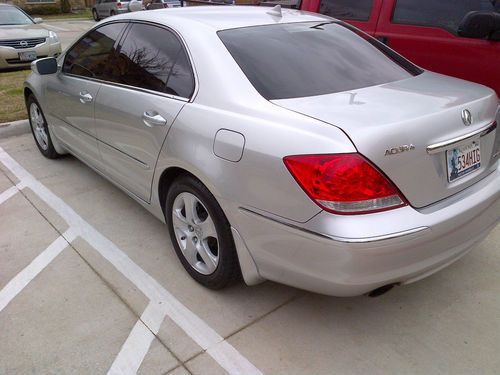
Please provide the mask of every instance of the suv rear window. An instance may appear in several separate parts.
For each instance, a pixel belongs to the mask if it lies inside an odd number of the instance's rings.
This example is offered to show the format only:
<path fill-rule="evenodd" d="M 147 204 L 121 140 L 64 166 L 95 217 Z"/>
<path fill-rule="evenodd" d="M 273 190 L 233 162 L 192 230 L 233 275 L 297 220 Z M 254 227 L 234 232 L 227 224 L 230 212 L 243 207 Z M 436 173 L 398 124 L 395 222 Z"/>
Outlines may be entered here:
<path fill-rule="evenodd" d="M 421 70 L 374 39 L 341 22 L 329 21 L 282 24 L 251 27 L 219 31 L 218 35 L 230 53 L 258 92 L 267 100 L 323 95 L 387 83 L 408 78 L 421 73 Z"/>
<path fill-rule="evenodd" d="M 474 11 L 500 12 L 500 0 L 438 0 L 421 0 L 417 1 L 413 0 L 397 0 L 392 19 L 392 23 L 434 27 L 442 28 L 454 34 L 457 34 L 459 25 L 467 13 Z"/>
<path fill-rule="evenodd" d="M 320 4 L 319 13 L 340 19 L 351 20 L 368 21 L 370 16 L 373 0 L 321 0 Z"/>

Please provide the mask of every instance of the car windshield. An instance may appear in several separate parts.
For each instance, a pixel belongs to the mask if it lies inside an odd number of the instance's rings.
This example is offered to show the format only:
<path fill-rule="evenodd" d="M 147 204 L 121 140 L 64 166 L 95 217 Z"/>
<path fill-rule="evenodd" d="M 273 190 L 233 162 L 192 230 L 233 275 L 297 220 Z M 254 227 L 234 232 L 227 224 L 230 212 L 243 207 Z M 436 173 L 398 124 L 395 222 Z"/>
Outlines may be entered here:
<path fill-rule="evenodd" d="M 383 84 L 411 77 L 421 73 L 420 69 L 371 37 L 341 22 L 328 21 L 281 24 L 250 27 L 219 31 L 218 35 L 249 80 L 260 94 L 268 100 L 293 98 L 329 94 Z"/>
<path fill-rule="evenodd" d="M 33 22 L 30 17 L 29 17 L 24 13 L 18 9 L 11 7 L 0 7 L 0 25 L 20 25 L 33 24 Z"/>

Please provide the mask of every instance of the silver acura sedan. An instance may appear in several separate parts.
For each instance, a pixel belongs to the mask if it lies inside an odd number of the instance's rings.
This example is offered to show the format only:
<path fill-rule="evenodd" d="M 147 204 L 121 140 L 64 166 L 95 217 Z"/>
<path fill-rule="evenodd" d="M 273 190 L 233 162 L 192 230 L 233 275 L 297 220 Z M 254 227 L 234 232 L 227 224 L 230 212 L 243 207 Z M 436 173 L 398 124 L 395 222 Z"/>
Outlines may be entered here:
<path fill-rule="evenodd" d="M 492 230 L 500 217 L 500 178 L 497 116 L 499 100 L 494 91 L 484 86 L 422 70 L 374 39 L 346 24 L 321 15 L 264 7 L 195 7 L 123 14 L 97 24 L 57 59 L 46 58 L 34 62 L 24 89 L 33 135 L 42 155 L 52 159 L 68 151 L 114 183 L 165 223 L 180 261 L 192 278 L 209 288 L 220 289 L 241 276 L 250 286 L 266 279 L 325 294 L 341 296 L 382 293 L 394 285 L 410 283 L 439 270 L 463 256 Z"/>

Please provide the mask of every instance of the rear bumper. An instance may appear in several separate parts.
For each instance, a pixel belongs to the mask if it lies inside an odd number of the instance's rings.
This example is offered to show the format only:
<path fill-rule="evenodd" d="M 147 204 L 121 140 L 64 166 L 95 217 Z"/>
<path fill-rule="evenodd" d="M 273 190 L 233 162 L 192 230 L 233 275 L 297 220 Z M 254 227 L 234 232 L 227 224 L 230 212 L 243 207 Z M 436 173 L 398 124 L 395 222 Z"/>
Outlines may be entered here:
<path fill-rule="evenodd" d="M 500 171 L 499 167 L 488 176 L 460 193 L 424 209 L 416 210 L 410 206 L 390 211 L 367 215 L 339 216 L 322 212 L 304 224 L 287 222 L 283 219 L 241 208 L 233 219 L 237 221 L 237 227 L 257 266 L 259 274 L 264 278 L 300 288 L 328 295 L 345 296 L 361 295 L 386 284 L 412 282 L 431 274 L 457 260 L 488 235 L 498 222 L 500 213 Z"/>
<path fill-rule="evenodd" d="M 31 51 L 35 51 L 38 58 L 49 57 L 53 57 L 58 56 L 61 52 L 61 46 L 60 42 L 56 43 L 49 44 L 47 41 L 33 48 L 21 49 L 17 49 L 9 47 L 0 47 L 0 70 L 5 69 L 23 67 L 30 67 L 31 61 L 26 62 L 20 61 L 19 56 L 19 52 Z"/>

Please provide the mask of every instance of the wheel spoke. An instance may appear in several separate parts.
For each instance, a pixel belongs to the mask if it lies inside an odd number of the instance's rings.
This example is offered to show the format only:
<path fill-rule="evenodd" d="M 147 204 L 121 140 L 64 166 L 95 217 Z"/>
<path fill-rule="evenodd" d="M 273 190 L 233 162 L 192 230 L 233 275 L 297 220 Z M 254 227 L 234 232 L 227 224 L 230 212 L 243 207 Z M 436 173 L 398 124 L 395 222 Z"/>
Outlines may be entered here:
<path fill-rule="evenodd" d="M 48 138 L 46 133 L 44 129 L 40 129 L 40 136 L 42 140 L 43 145 L 46 146 L 48 145 Z"/>
<path fill-rule="evenodd" d="M 198 202 L 194 195 L 190 194 L 185 194 L 183 197 L 185 213 L 187 221 L 187 223 L 192 224 L 194 224 L 194 221 L 197 216 L 196 212 L 196 203 Z"/>
<path fill-rule="evenodd" d="M 180 210 L 181 209 L 174 209 L 173 216 L 172 214 L 173 224 L 174 228 L 178 229 L 184 233 L 187 233 L 188 229 L 188 225 L 186 219 L 187 218 L 182 217 Z"/>
<path fill-rule="evenodd" d="M 212 254 L 207 245 L 206 242 L 201 242 L 199 247 L 198 248 L 198 252 L 202 258 L 206 266 L 208 272 L 211 273 L 214 271 L 217 265 L 217 257 Z"/>
<path fill-rule="evenodd" d="M 199 224 L 199 226 L 202 231 L 203 235 L 203 239 L 205 239 L 209 237 L 213 237 L 217 239 L 217 233 L 212 219 L 209 215 L 203 222 Z"/>
<path fill-rule="evenodd" d="M 186 242 L 186 246 L 184 250 L 183 248 L 183 253 L 186 259 L 191 266 L 195 267 L 196 263 L 198 262 L 197 257 L 198 250 L 197 249 L 191 238 L 188 238 Z"/>

